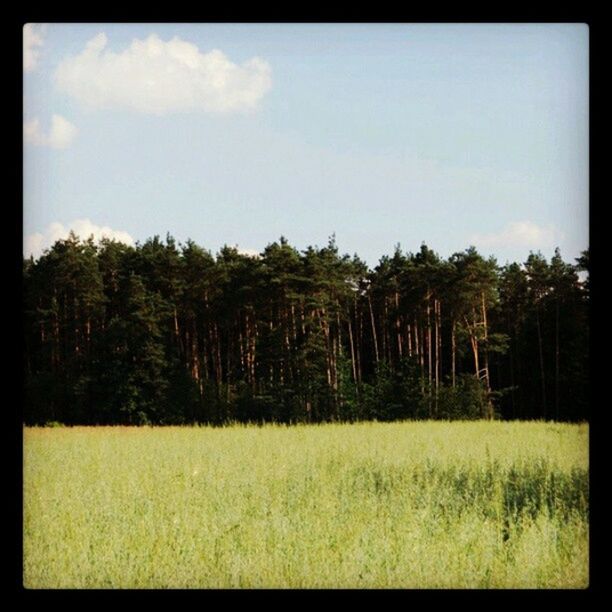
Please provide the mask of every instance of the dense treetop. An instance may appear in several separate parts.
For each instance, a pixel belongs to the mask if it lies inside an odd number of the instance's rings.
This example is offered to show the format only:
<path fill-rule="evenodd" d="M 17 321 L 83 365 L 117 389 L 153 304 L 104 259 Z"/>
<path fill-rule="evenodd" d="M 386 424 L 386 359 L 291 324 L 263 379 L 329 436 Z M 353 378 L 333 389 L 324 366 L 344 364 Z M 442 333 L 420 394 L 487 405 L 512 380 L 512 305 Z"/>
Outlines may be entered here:
<path fill-rule="evenodd" d="M 332 237 L 326 247 L 309 247 L 300 253 L 283 238 L 267 246 L 257 258 L 227 246 L 214 256 L 191 241 L 178 245 L 170 235 L 163 241 L 155 237 L 133 247 L 107 239 L 98 244 L 72 236 L 57 242 L 37 260 L 24 260 L 25 420 L 29 424 L 53 421 L 88 424 L 133 423 L 221 423 L 231 421 L 316 422 L 334 420 L 433 418 L 529 418 L 580 420 L 588 418 L 588 333 L 589 283 L 577 274 L 589 268 L 588 250 L 573 265 L 563 261 L 558 250 L 549 262 L 540 253 L 531 253 L 526 262 L 499 266 L 493 258 L 485 259 L 472 247 L 443 260 L 424 243 L 416 253 L 405 253 L 398 247 L 372 270 L 357 256 L 340 255 Z"/>

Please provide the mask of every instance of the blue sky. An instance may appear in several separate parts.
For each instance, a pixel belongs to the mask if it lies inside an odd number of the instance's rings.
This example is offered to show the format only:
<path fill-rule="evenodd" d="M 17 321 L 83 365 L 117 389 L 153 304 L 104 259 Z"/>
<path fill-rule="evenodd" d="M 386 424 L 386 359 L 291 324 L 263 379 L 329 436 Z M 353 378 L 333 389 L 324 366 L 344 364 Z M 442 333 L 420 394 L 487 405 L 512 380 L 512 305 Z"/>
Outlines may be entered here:
<path fill-rule="evenodd" d="M 588 27 L 580 24 L 487 25 L 319 24 L 30 24 L 24 31 L 24 252 L 36 254 L 67 232 L 107 234 L 130 243 L 170 232 L 179 242 L 190 238 L 214 252 L 226 243 L 254 253 L 283 235 L 295 246 L 324 245 L 333 232 L 341 252 L 356 253 L 372 266 L 399 243 L 405 251 L 416 251 L 423 241 L 444 257 L 474 244 L 484 255 L 494 254 L 500 263 L 525 260 L 531 249 L 551 257 L 556 245 L 569 261 L 588 246 Z"/>

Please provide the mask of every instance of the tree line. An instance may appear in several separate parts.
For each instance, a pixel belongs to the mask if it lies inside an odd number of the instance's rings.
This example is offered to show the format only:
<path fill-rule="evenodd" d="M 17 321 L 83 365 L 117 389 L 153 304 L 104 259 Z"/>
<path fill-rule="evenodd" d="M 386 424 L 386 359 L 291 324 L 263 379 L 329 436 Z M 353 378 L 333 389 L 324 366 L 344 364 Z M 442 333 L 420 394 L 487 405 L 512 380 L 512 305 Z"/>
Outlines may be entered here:
<path fill-rule="evenodd" d="M 70 235 L 37 258 L 24 259 L 23 274 L 25 402 L 24 419 L 27 424 L 157 424 L 249 422 L 306 422 L 440 418 L 489 418 L 583 420 L 589 417 L 589 261 L 588 250 L 573 264 L 564 262 L 558 250 L 549 262 L 539 253 L 531 253 L 524 263 L 499 266 L 494 258 L 484 259 L 473 246 L 444 260 L 424 244 L 416 253 L 405 253 L 398 247 L 371 269 L 357 256 L 340 255 L 333 236 L 326 246 L 296 250 L 283 237 L 254 258 L 225 245 L 215 256 L 192 241 L 179 245 L 169 234 L 164 241 L 157 236 L 133 247 L 104 238 L 99 244 Z"/>

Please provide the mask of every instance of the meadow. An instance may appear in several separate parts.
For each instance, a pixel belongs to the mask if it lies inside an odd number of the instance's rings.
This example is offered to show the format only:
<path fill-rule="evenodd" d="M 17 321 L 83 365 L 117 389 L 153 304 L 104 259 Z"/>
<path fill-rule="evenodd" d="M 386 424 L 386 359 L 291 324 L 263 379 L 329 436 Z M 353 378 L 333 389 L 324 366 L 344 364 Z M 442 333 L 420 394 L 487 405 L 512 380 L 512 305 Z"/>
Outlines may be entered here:
<path fill-rule="evenodd" d="M 35 588 L 585 588 L 589 581 L 588 539 L 589 533 L 588 425 L 535 422 L 480 422 L 411 422 L 283 426 L 173 427 L 69 427 L 24 429 L 24 587 Z"/>

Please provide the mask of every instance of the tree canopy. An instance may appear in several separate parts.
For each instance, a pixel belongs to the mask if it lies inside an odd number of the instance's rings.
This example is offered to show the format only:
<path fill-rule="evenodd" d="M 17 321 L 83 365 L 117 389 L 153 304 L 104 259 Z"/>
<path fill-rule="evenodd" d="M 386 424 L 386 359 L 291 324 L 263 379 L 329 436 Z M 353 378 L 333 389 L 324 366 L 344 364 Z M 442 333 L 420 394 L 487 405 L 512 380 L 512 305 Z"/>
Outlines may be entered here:
<path fill-rule="evenodd" d="M 283 237 L 267 246 L 259 256 L 248 256 L 227 245 L 215 255 L 190 241 L 182 246 L 168 235 L 165 240 L 155 237 L 133 247 L 105 239 L 99 244 L 72 235 L 57 242 L 38 259 L 24 259 L 25 422 L 33 424 L 55 421 L 72 424 L 221 423 L 232 421 L 318 422 L 336 420 L 431 418 L 532 418 L 578 420 L 588 419 L 589 284 L 577 274 L 589 269 L 588 250 L 573 265 L 563 261 L 558 249 L 549 263 L 540 253 L 531 253 L 526 262 L 499 266 L 494 259 L 484 259 L 473 246 L 444 260 L 423 243 L 417 253 L 403 253 L 399 245 L 372 270 L 357 256 L 340 255 L 333 236 L 325 246 L 296 250 Z"/>

